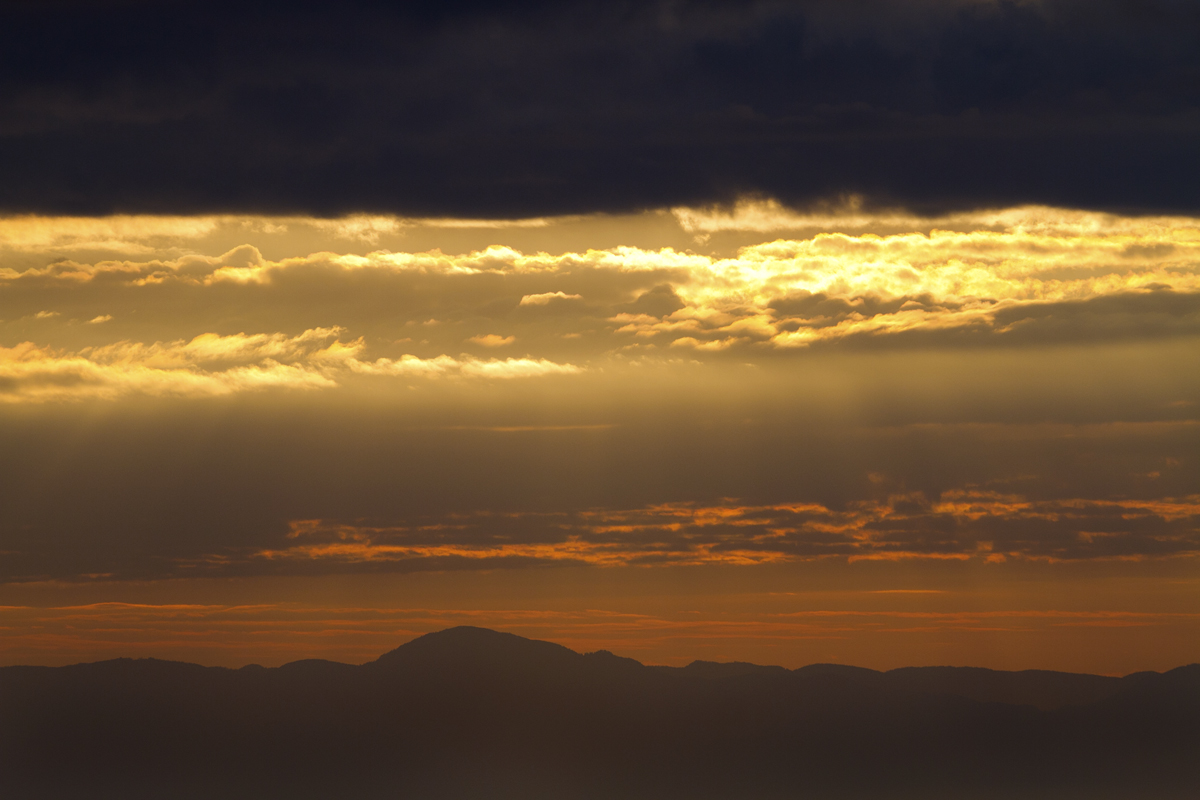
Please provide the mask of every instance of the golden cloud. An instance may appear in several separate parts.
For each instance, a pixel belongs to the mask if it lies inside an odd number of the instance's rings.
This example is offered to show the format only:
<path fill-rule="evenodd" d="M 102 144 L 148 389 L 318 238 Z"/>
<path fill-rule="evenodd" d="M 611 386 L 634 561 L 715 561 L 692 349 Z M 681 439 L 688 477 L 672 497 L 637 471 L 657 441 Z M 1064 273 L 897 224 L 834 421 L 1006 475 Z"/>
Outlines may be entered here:
<path fill-rule="evenodd" d="M 217 371 L 203 370 L 190 366 L 155 366 L 152 359 L 143 361 L 127 355 L 105 362 L 75 353 L 58 353 L 26 342 L 13 348 L 0 348 L 0 402 L 34 402 L 91 399 L 111 399 L 134 393 L 161 396 L 201 397 L 272 388 L 305 389 L 327 388 L 336 384 L 315 369 L 266 359 L 260 364 L 236 366 Z M 130 345 L 130 350 L 144 349 L 144 345 Z"/>
<path fill-rule="evenodd" d="M 582 370 L 571 364 L 561 364 L 542 359 L 518 358 L 484 360 L 467 357 L 457 359 L 446 355 L 424 360 L 408 354 L 398 359 L 358 360 L 364 344 L 361 339 L 346 343 L 336 339 L 341 328 L 312 328 L 292 337 L 282 333 L 222 336 L 208 332 L 188 340 L 148 343 L 125 341 L 66 353 L 26 342 L 10 348 L 0 347 L 0 402 L 36 402 L 93 399 L 112 399 L 132 393 L 156 396 L 202 397 L 268 389 L 327 389 L 338 385 L 339 378 L 352 374 L 418 377 L 521 378 L 577 374 Z"/>
<path fill-rule="evenodd" d="M 446 355 L 424 359 L 409 354 L 397 359 L 380 358 L 372 362 L 349 360 L 345 363 L 351 370 L 362 374 L 419 377 L 439 377 L 460 376 L 504 379 L 579 374 L 582 369 L 570 363 L 562 364 L 543 359 L 515 358 L 482 360 L 466 357 L 456 359 Z"/>
<path fill-rule="evenodd" d="M 551 301 L 558 300 L 575 300 L 582 299 L 582 296 L 578 294 L 568 294 L 560 291 L 524 295 L 521 299 L 519 304 L 522 306 L 527 306 L 548 305 Z"/>
<path fill-rule="evenodd" d="M 515 336 L 502 336 L 498 334 L 486 334 L 469 337 L 468 341 L 487 347 L 492 348 L 506 346 L 512 344 L 515 340 Z"/>
<path fill-rule="evenodd" d="M 1021 208 L 927 220 L 901 215 L 803 216 L 768 203 L 741 205 L 728 212 L 674 210 L 682 226 L 691 231 L 754 230 L 819 226 L 908 227 L 907 231 L 887 234 L 827 232 L 745 246 L 731 257 L 625 247 L 557 254 L 527 254 L 500 244 L 459 255 L 379 251 L 363 254 L 320 252 L 270 261 L 253 245 L 235 247 L 215 256 L 190 254 L 146 261 L 116 260 L 87 264 L 67 259 L 29 269 L 0 268 L 0 288 L 21 286 L 30 291 L 61 284 L 114 283 L 133 288 L 172 284 L 204 288 L 272 286 L 294 273 L 315 271 L 354 292 L 351 276 L 363 274 L 418 276 L 441 287 L 430 292 L 453 292 L 468 285 L 435 283 L 486 278 L 497 300 L 514 291 L 513 307 L 526 308 L 582 299 L 582 293 L 559 288 L 585 279 L 613 297 L 628 293 L 628 277 L 653 273 L 681 308 L 663 309 L 609 307 L 607 333 L 627 334 L 656 344 L 714 352 L 735 346 L 786 350 L 855 337 L 894 337 L 901 334 L 970 331 L 1015 336 L 1049 304 L 1200 294 L 1200 221 L 1188 218 L 1134 218 L 1042 208 Z M 173 230 L 202 234 L 211 222 L 167 219 L 135 222 L 116 218 L 105 221 L 67 221 L 62 235 L 69 240 L 128 235 L 129 227 L 146 226 L 148 236 Z M 348 236 L 367 238 L 394 223 L 357 217 L 335 223 Z M 18 243 L 50 241 L 51 221 L 26 222 L 23 237 L 5 234 Z M 510 343 L 512 336 L 475 329 L 463 338 L 488 347 Z M 542 341 L 582 336 L 579 331 L 554 329 L 554 320 L 541 323 Z M 1185 327 L 1196 324 L 1194 311 L 1173 312 Z M 613 352 L 622 345 L 603 340 L 595 353 Z M 251 219 L 245 222 L 247 235 L 267 224 Z M 86 319 L 109 315 L 99 309 Z M 522 337 L 533 348 L 540 342 Z"/>

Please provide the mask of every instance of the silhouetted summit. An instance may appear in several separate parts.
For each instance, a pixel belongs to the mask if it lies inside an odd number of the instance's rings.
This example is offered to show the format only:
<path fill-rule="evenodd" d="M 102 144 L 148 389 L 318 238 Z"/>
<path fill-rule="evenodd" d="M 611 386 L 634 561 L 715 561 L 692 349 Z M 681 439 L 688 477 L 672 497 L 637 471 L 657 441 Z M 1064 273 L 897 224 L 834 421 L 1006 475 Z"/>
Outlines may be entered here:
<path fill-rule="evenodd" d="M 925 798 L 1100 800 L 1130 798 L 1194 800 L 1200 788 L 1200 665 L 1117 678 L 1038 671 L 1016 672 L 940 667 L 879 671 L 828 664 L 796 669 L 698 661 L 682 668 L 647 666 L 605 651 L 581 655 L 561 646 L 479 628 L 461 627 L 422 636 L 362 666 L 307 659 L 271 669 L 254 666 L 235 670 L 146 659 L 124 659 L 59 668 L 15 667 L 0 669 L 0 796 L 7 798 L 585 798 L 722 800 L 726 798 Z"/>
<path fill-rule="evenodd" d="M 458 672 L 491 671 L 521 671 L 563 668 L 576 665 L 581 656 L 568 648 L 549 642 L 529 639 L 512 634 L 471 626 L 459 626 L 419 637 L 379 657 L 372 665 L 388 668 L 447 670 Z"/>

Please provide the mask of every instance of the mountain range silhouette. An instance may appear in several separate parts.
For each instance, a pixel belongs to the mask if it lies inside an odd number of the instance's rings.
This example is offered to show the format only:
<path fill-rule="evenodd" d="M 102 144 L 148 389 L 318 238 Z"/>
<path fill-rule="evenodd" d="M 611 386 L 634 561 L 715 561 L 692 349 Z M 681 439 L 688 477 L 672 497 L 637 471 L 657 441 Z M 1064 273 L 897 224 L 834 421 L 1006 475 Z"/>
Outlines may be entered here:
<path fill-rule="evenodd" d="M 532 798 L 743 800 L 751 798 L 1102 799 L 1191 800 L 1200 795 L 1200 665 L 1115 677 L 1040 671 L 1006 672 L 974 668 L 906 668 L 884 672 L 822 663 L 798 669 L 698 661 L 682 668 L 650 666 L 603 651 L 582 655 L 559 645 L 479 628 L 458 627 L 420 637 L 364 665 L 305 659 L 278 667 L 216 668 L 151 659 L 121 659 L 62 667 L 0 668 L 0 796 L 7 798 Z"/>

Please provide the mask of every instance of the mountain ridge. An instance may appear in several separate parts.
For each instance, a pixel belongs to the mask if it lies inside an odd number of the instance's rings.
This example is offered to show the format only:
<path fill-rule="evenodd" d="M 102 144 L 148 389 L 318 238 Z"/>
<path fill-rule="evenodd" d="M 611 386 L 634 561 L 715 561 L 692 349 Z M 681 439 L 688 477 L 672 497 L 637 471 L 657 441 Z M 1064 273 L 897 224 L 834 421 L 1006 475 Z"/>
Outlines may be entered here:
<path fill-rule="evenodd" d="M 1157 800 L 1195 798 L 1200 783 L 1200 664 L 1121 678 L 1035 670 L 1007 672 L 975 668 L 929 667 L 885 671 L 818 663 L 794 670 L 761 665 L 696 661 L 684 667 L 651 666 L 604 651 L 585 653 L 512 634 L 467 627 L 426 634 L 359 666 L 310 658 L 275 667 L 222 668 L 151 659 L 120 659 L 61 667 L 0 667 L 0 796 L 11 798 L 297 798 L 410 796 L 435 800 L 476 797 L 686 800 L 880 799 L 1101 800 L 1152 796 Z"/>
<path fill-rule="evenodd" d="M 713 680 L 747 676 L 856 677 L 888 682 L 892 686 L 925 693 L 957 695 L 980 701 L 1035 706 L 1042 710 L 1095 702 L 1117 693 L 1123 686 L 1153 676 L 1164 676 L 1179 670 L 1200 669 L 1200 664 L 1183 665 L 1164 672 L 1143 671 L 1117 676 L 1036 669 L 1008 670 L 969 666 L 909 666 L 883 670 L 833 663 L 815 663 L 794 668 L 739 661 L 723 662 L 697 659 L 682 667 L 647 664 L 606 651 L 578 652 L 559 644 L 477 626 L 457 626 L 417 636 L 371 661 L 356 664 L 316 658 L 301 659 L 270 668 L 251 663 L 240 667 L 212 667 L 171 659 L 123 657 L 54 667 L 15 665 L 0 670 L 113 669 L 120 666 L 141 671 L 153 665 L 176 670 L 276 670 L 289 673 L 347 672 L 359 669 L 411 668 L 464 670 L 484 667 L 518 671 L 559 667 L 580 668 L 599 659 L 631 669 L 651 670 Z M 993 684 L 987 689 L 968 685 L 969 678 Z M 1053 687 L 1033 685 L 1037 681 L 1056 685 L 1061 696 L 1055 703 Z"/>

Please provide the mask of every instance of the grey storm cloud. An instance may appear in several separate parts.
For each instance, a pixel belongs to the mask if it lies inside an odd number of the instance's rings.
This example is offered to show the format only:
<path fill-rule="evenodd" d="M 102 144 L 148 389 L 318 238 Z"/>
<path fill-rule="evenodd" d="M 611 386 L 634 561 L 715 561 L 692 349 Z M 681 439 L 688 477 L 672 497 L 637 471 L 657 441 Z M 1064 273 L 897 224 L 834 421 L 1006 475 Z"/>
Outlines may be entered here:
<path fill-rule="evenodd" d="M 1200 9 L 1171 0 L 1050 0 L 642 2 L 174 2 L 6 2 L 0 23 L 0 209 L 49 213 L 293 211 L 327 214 L 376 209 L 408 214 L 512 216 L 622 210 L 724 201 L 758 192 L 797 206 L 859 193 L 871 203 L 923 210 L 1033 203 L 1128 210 L 1195 210 L 1197 111 L 1200 100 Z"/>

